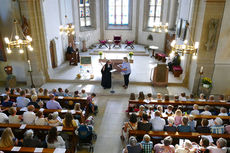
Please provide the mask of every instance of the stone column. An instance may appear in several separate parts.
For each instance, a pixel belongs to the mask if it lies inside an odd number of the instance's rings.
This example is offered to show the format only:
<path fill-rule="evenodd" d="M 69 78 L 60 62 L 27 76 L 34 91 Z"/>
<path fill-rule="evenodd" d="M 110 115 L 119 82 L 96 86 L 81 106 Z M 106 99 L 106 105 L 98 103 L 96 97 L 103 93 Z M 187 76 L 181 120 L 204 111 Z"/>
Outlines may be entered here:
<path fill-rule="evenodd" d="M 31 30 L 31 36 L 33 40 L 32 43 L 33 48 L 34 48 L 33 52 L 29 52 L 29 57 L 31 62 L 33 79 L 35 86 L 38 87 L 45 83 L 48 78 L 49 80 L 47 69 L 47 60 L 46 55 L 47 49 L 45 43 L 45 39 L 44 22 L 42 14 L 42 7 L 41 3 L 44 2 L 41 0 L 20 0 L 22 16 L 23 14 L 27 19 L 29 23 L 29 26 Z M 31 85 L 29 74 L 27 74 L 27 85 Z"/>
<path fill-rule="evenodd" d="M 170 0 L 170 4 L 169 17 L 169 22 L 168 20 L 169 27 L 168 25 L 169 30 L 174 30 L 176 22 L 177 15 L 178 1 L 179 0 Z"/>

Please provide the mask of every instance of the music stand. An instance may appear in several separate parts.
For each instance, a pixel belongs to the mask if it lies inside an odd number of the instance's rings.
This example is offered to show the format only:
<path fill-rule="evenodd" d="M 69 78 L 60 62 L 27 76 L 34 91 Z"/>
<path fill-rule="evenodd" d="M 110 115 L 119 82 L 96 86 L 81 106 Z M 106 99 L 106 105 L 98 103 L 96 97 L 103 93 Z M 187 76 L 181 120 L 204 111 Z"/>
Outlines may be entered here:
<path fill-rule="evenodd" d="M 111 94 L 115 93 L 115 90 L 113 88 L 113 81 L 111 85 L 111 89 L 110 93 L 113 93 Z M 117 69 L 113 69 L 110 71 L 111 73 L 112 74 L 117 71 Z"/>

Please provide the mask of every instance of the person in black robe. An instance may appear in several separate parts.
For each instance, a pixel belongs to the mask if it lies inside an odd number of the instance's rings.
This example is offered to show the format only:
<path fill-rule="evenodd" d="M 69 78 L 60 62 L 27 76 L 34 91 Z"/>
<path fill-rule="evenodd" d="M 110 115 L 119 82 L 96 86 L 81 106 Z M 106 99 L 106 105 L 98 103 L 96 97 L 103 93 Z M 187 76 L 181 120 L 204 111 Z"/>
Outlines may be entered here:
<path fill-rule="evenodd" d="M 67 53 L 69 54 L 73 54 L 71 53 L 75 52 L 72 46 L 72 43 L 69 43 L 69 46 L 67 48 Z"/>
<path fill-rule="evenodd" d="M 175 57 L 171 60 L 173 61 L 168 63 L 169 69 L 169 71 L 172 71 L 173 66 L 180 66 L 181 61 L 180 56 L 176 51 L 175 53 Z"/>
<path fill-rule="evenodd" d="M 101 70 L 102 76 L 101 85 L 104 89 L 111 88 L 111 72 L 110 72 L 112 69 L 112 64 L 110 60 L 108 60 L 104 66 L 103 66 Z"/>

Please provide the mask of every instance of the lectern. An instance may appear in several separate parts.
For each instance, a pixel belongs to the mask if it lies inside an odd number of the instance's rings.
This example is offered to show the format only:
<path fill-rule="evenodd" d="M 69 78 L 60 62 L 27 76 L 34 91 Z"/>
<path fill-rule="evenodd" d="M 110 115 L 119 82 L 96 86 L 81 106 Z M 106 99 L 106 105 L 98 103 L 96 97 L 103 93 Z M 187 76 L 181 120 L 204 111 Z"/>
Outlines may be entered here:
<path fill-rule="evenodd" d="M 153 68 L 151 74 L 150 78 L 151 77 L 150 79 L 153 83 L 154 86 L 167 86 L 168 84 L 168 68 L 166 64 L 158 64 L 154 69 L 153 71 Z"/>

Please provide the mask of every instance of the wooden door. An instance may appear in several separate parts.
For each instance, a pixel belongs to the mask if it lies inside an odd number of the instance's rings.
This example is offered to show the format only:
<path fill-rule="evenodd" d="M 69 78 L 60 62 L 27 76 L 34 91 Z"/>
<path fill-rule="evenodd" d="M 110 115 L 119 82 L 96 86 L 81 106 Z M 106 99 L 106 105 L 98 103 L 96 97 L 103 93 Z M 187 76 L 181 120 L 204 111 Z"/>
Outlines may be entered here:
<path fill-rule="evenodd" d="M 51 41 L 50 42 L 50 52 L 51 60 L 52 68 L 56 68 L 57 67 L 55 55 L 55 48 L 53 40 Z"/>

